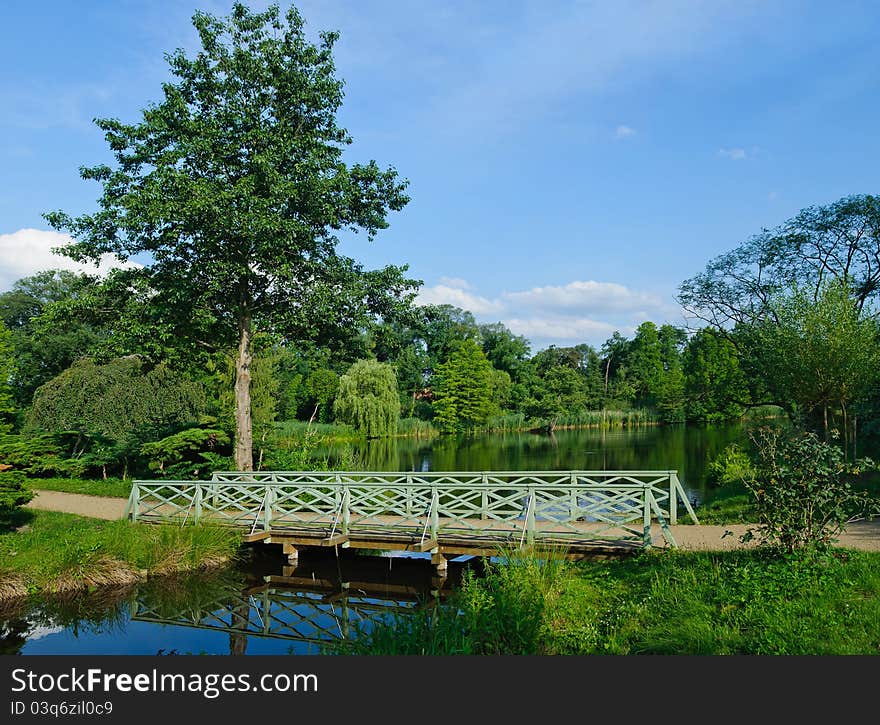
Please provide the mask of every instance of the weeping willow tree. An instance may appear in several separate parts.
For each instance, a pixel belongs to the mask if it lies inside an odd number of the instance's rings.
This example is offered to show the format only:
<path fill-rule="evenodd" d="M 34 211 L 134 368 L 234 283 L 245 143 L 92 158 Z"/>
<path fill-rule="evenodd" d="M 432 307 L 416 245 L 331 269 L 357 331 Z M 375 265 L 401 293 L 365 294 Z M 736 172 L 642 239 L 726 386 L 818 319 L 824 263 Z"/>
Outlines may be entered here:
<path fill-rule="evenodd" d="M 338 420 L 350 424 L 370 437 L 379 437 L 396 433 L 400 410 L 400 403 L 395 372 L 391 366 L 374 360 L 362 360 L 353 364 L 340 379 L 338 392 L 334 405 L 334 411 Z"/>

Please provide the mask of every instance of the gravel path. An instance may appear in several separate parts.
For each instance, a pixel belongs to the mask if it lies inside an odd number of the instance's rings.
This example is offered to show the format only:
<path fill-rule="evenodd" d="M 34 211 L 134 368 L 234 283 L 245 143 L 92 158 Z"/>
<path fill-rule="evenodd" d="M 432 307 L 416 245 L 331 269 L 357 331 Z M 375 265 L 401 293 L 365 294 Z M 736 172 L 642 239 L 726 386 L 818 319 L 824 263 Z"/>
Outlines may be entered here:
<path fill-rule="evenodd" d="M 125 511 L 127 500 L 122 498 L 103 497 L 55 491 L 35 490 L 35 497 L 25 506 L 36 509 L 62 512 L 109 520 L 113 520 L 123 518 Z"/>
<path fill-rule="evenodd" d="M 104 497 L 62 492 L 37 490 L 35 498 L 26 506 L 36 509 L 57 511 L 110 520 L 123 518 L 127 503 L 126 499 Z M 718 525 L 679 525 L 671 527 L 673 536 L 681 549 L 690 550 L 726 550 L 745 547 L 739 541 L 739 537 L 749 526 L 744 524 L 733 524 L 728 526 Z M 850 548 L 871 551 L 880 551 L 880 519 L 872 522 L 853 523 L 841 537 L 839 545 Z M 659 527 L 655 525 L 653 531 L 653 544 L 661 548 L 666 545 Z M 733 535 L 721 538 L 726 530 L 732 531 Z"/>

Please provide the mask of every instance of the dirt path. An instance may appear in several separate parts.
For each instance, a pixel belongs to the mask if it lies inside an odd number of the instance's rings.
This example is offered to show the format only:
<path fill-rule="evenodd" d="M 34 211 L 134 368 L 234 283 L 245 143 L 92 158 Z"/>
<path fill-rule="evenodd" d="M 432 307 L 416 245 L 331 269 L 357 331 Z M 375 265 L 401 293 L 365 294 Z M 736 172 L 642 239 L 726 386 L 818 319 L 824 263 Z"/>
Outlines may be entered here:
<path fill-rule="evenodd" d="M 110 520 L 123 518 L 127 503 L 126 499 L 95 496 L 62 492 L 37 490 L 35 498 L 26 506 L 36 509 L 57 511 Z M 693 550 L 726 550 L 743 547 L 738 538 L 749 527 L 744 524 L 726 525 L 681 525 L 670 527 L 680 549 Z M 880 519 L 872 522 L 853 523 L 841 537 L 839 545 L 855 549 L 880 552 Z M 655 525 L 653 531 L 653 544 L 661 548 L 666 545 L 659 527 Z M 726 530 L 732 531 L 733 535 L 721 538 Z"/>
<path fill-rule="evenodd" d="M 687 550 L 727 550 L 756 545 L 752 544 L 743 545 L 739 541 L 739 536 L 745 533 L 750 526 L 746 524 L 733 524 L 729 525 L 679 525 L 670 527 L 679 548 Z M 880 551 L 880 519 L 872 522 L 860 522 L 851 524 L 841 536 L 838 545 L 844 547 L 868 551 Z M 666 545 L 659 527 L 655 525 L 652 530 L 652 540 L 655 546 L 662 547 Z M 722 537 L 727 530 L 733 532 L 731 536 Z"/>
<path fill-rule="evenodd" d="M 114 520 L 123 518 L 125 511 L 127 500 L 122 498 L 103 497 L 55 491 L 36 490 L 34 498 L 26 506 L 30 508 L 68 513 L 95 518 Z"/>

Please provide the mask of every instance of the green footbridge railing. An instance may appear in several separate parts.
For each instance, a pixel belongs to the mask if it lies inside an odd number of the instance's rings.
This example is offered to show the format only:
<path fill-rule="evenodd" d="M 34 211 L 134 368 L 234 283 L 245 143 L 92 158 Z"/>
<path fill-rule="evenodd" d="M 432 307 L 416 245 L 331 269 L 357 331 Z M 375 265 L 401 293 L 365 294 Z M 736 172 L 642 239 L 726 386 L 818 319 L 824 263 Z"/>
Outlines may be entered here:
<path fill-rule="evenodd" d="M 600 540 L 651 545 L 652 525 L 657 522 L 668 545 L 677 545 L 668 526 L 677 524 L 680 504 L 695 524 L 699 522 L 675 471 L 425 472 L 216 472 L 210 481 L 134 481 L 127 509 L 129 519 L 144 521 L 210 521 L 255 530 L 341 537 L 411 536 L 422 541 L 518 541 L 519 545 L 540 543 L 566 545 Z"/>

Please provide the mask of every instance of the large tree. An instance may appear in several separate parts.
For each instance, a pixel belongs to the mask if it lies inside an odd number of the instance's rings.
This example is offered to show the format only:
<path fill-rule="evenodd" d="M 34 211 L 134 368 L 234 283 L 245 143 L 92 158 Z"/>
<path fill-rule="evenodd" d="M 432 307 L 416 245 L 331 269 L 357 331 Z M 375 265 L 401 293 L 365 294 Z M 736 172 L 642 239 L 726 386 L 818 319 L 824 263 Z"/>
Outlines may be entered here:
<path fill-rule="evenodd" d="M 76 260 L 94 259 L 105 253 L 148 260 L 145 268 L 115 275 L 117 289 L 137 289 L 140 320 L 147 319 L 154 335 L 219 349 L 235 348 L 235 465 L 242 470 L 253 469 L 250 392 L 252 343 L 255 332 L 276 333 L 289 341 L 318 338 L 329 330 L 362 325 L 371 315 L 390 316 L 415 286 L 397 266 L 369 272 L 337 252 L 339 230 L 365 231 L 370 239 L 386 225 L 387 214 L 406 205 L 405 184 L 393 168 L 381 169 L 376 163 L 346 164 L 342 152 L 353 139 L 335 120 L 343 98 L 343 82 L 336 78 L 332 51 L 339 34 L 324 31 L 315 45 L 305 37 L 303 19 L 294 7 L 282 15 L 276 5 L 259 14 L 237 2 L 226 19 L 199 12 L 192 17 L 203 47 L 191 58 L 181 49 L 166 56 L 174 80 L 163 84 L 163 99 L 143 111 L 143 120 L 130 125 L 115 119 L 97 120 L 115 157 L 115 166 L 100 165 L 82 170 L 82 176 L 103 184 L 98 212 L 73 219 L 60 212 L 45 215 L 54 228 L 69 231 L 78 241 L 63 251 Z"/>
<path fill-rule="evenodd" d="M 866 397 L 876 384 L 880 362 L 880 339 L 877 325 L 866 307 L 860 311 L 854 306 L 852 293 L 845 283 L 835 280 L 824 282 L 815 298 L 812 289 L 796 288 L 791 294 L 771 300 L 774 322 L 766 321 L 750 331 L 753 338 L 750 346 L 757 358 L 769 387 L 782 400 L 791 402 L 795 411 L 805 414 L 821 415 L 823 427 L 827 434 L 829 426 L 828 413 L 838 407 L 843 415 L 844 435 L 848 435 L 848 410 L 854 402 Z"/>
<path fill-rule="evenodd" d="M 880 291 L 880 196 L 858 195 L 843 198 L 830 205 L 809 207 L 774 229 L 766 230 L 751 238 L 735 249 L 712 260 L 703 272 L 681 283 L 678 300 L 691 316 L 722 331 L 730 331 L 735 325 L 750 324 L 774 315 L 773 300 L 796 285 L 815 301 L 819 296 L 825 281 L 835 280 L 848 286 L 856 309 L 860 311 Z"/>
<path fill-rule="evenodd" d="M 464 339 L 454 345 L 448 359 L 436 367 L 432 389 L 436 422 L 443 432 L 454 432 L 472 429 L 484 424 L 493 411 L 493 390 L 497 382 L 493 380 L 493 369 L 485 354 L 473 339 Z"/>

